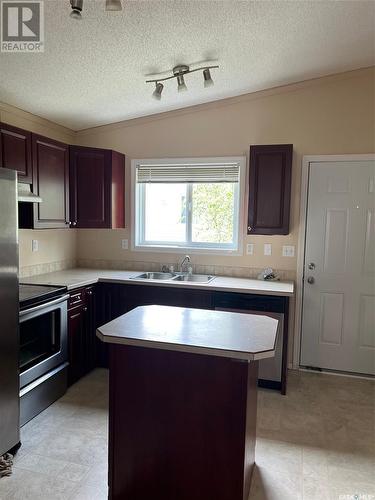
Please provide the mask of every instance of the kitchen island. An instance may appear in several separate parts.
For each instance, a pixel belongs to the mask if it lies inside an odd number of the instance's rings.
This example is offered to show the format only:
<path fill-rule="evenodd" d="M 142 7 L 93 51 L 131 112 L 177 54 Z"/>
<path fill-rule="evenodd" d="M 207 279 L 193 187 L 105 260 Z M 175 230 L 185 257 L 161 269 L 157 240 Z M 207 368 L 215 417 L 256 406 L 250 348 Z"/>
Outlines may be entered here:
<path fill-rule="evenodd" d="M 255 451 L 258 360 L 274 356 L 279 321 L 265 316 L 165 306 L 141 306 L 97 329 L 97 336 L 110 346 L 109 449 L 109 498 L 131 500 L 247 500 L 249 494 Z"/>

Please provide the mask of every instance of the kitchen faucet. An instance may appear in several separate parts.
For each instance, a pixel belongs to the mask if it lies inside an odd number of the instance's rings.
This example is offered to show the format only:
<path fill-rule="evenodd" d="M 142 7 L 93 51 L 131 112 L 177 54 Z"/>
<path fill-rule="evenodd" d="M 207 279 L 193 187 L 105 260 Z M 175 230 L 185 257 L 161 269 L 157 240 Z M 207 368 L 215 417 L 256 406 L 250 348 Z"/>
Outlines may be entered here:
<path fill-rule="evenodd" d="M 189 266 L 187 271 L 184 271 L 184 265 L 185 267 L 186 263 L 191 264 L 191 260 L 189 255 L 185 255 L 185 256 L 182 261 L 180 265 L 180 272 L 190 272 L 191 266 Z"/>

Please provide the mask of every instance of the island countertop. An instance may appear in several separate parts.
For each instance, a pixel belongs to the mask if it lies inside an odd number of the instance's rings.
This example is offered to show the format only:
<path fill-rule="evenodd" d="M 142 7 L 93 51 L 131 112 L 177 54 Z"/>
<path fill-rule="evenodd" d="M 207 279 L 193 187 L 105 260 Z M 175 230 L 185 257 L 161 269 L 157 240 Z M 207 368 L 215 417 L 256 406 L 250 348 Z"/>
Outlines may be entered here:
<path fill-rule="evenodd" d="M 104 342 L 108 343 L 142 347 L 239 359 L 250 361 L 274 356 L 279 321 L 266 316 L 207 310 L 151 305 L 138 307 L 97 329 L 97 336 Z"/>

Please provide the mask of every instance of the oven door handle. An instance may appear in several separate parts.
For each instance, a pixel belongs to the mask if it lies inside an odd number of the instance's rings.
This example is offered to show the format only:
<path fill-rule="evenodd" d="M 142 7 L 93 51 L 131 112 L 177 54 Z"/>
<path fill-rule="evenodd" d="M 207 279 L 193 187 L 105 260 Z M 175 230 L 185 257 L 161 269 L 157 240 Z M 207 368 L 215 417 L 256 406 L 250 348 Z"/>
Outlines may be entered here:
<path fill-rule="evenodd" d="M 31 308 L 26 309 L 22 311 L 20 311 L 19 316 L 21 317 L 25 315 L 25 314 L 29 314 L 33 312 L 41 310 L 47 307 L 55 305 L 65 301 L 69 298 L 69 294 L 67 294 L 63 296 L 53 300 L 44 303 Z"/>

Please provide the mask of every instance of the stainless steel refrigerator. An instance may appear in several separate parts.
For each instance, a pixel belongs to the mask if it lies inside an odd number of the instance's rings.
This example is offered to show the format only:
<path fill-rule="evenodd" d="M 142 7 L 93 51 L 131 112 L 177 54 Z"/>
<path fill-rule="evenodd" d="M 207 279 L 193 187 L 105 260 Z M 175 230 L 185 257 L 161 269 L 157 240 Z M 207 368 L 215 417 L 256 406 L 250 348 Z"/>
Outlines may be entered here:
<path fill-rule="evenodd" d="M 20 440 L 19 419 L 19 333 L 19 318 L 18 253 L 18 227 L 17 204 L 17 175 L 15 171 L 0 168 L 0 456 L 18 445 Z"/>

